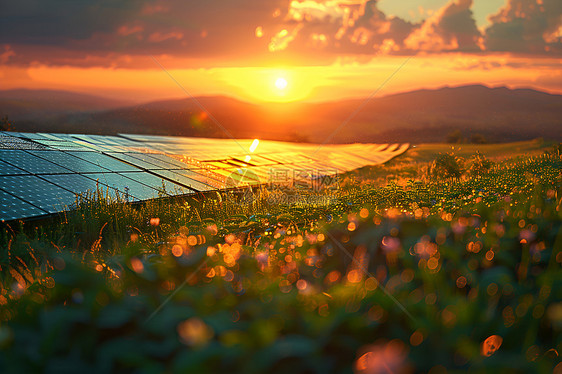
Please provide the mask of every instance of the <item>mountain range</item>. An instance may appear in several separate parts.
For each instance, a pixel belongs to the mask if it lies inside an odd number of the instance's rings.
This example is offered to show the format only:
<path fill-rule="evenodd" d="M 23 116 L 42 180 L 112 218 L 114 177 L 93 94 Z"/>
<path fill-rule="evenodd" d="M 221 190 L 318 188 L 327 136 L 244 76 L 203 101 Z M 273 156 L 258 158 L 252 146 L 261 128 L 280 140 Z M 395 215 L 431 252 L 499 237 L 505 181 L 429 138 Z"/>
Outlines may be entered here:
<path fill-rule="evenodd" d="M 562 141 L 562 96 L 529 89 L 492 88 L 480 85 L 465 86 L 418 90 L 369 99 L 353 99 L 316 103 L 301 102 L 287 103 L 250 103 L 223 96 L 211 96 L 160 101 L 139 104 L 66 91 L 0 90 L 0 116 L 8 115 L 16 131 L 105 134 L 128 133 L 212 137 L 227 137 L 339 143 L 356 142 L 442 142 L 454 132 L 467 138 L 476 135 L 491 142 L 504 142 L 540 138 Z"/>

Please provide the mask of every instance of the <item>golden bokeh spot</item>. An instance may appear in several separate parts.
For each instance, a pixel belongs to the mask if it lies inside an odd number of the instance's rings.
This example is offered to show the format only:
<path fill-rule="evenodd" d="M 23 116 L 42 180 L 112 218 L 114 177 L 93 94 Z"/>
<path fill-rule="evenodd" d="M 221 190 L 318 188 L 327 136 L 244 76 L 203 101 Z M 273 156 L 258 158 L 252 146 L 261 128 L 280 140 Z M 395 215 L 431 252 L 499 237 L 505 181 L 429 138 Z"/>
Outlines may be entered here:
<path fill-rule="evenodd" d="M 361 218 L 365 219 L 367 218 L 369 214 L 369 210 L 365 208 L 363 208 L 361 209 L 359 214 Z"/>
<path fill-rule="evenodd" d="M 143 264 L 141 260 L 135 257 L 134 257 L 130 259 L 132 269 L 137 273 L 142 273 L 144 269 L 144 268 Z"/>
<path fill-rule="evenodd" d="M 178 257 L 180 257 L 183 253 L 183 249 L 179 244 L 178 246 L 177 244 L 173 246 L 171 251 L 172 251 L 173 256 Z"/>
<path fill-rule="evenodd" d="M 465 287 L 467 283 L 467 279 L 463 276 L 457 277 L 456 284 L 458 288 L 463 288 Z"/>
<path fill-rule="evenodd" d="M 503 340 L 502 336 L 497 335 L 493 335 L 484 340 L 484 341 L 481 346 L 481 354 L 484 356 L 488 357 L 490 356 L 497 351 L 502 344 Z"/>
<path fill-rule="evenodd" d="M 178 325 L 177 329 L 181 342 L 187 345 L 191 346 L 200 347 L 206 345 L 214 335 L 213 329 L 208 326 L 205 322 L 198 318 L 194 317 L 182 322 Z"/>
<path fill-rule="evenodd" d="M 371 291 L 375 290 L 378 286 L 379 282 L 374 278 L 373 277 L 369 277 L 365 282 L 365 286 L 366 290 Z"/>
<path fill-rule="evenodd" d="M 197 237 L 193 235 L 189 235 L 191 236 L 188 236 L 187 241 L 188 245 L 193 246 L 197 245 L 198 243 Z"/>
<path fill-rule="evenodd" d="M 416 346 L 420 345 L 423 341 L 424 338 L 422 333 L 418 330 L 417 329 L 410 337 L 410 342 L 412 346 Z"/>

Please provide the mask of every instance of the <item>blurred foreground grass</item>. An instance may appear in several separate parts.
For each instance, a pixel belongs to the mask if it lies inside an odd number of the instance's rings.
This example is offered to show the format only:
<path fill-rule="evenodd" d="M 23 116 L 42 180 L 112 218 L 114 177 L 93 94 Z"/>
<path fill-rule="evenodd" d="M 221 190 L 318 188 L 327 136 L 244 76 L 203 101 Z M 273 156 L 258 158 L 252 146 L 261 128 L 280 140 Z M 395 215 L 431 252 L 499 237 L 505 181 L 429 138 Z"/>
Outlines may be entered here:
<path fill-rule="evenodd" d="M 365 174 L 350 173 L 344 176 L 339 189 L 321 192 L 300 191 L 294 204 L 275 203 L 281 192 L 264 188 L 171 200 L 155 200 L 142 205 L 126 204 L 100 192 L 82 201 L 78 209 L 51 221 L 6 224 L 1 230 L 0 365 L 3 372 L 178 372 L 311 373 L 506 372 L 550 372 L 559 364 L 562 345 L 562 265 L 561 155 L 554 151 L 490 163 L 484 156 L 440 154 L 433 163 L 421 161 L 415 170 L 395 168 L 395 178 L 383 184 Z M 446 169 L 458 166 L 462 176 L 456 177 Z"/>

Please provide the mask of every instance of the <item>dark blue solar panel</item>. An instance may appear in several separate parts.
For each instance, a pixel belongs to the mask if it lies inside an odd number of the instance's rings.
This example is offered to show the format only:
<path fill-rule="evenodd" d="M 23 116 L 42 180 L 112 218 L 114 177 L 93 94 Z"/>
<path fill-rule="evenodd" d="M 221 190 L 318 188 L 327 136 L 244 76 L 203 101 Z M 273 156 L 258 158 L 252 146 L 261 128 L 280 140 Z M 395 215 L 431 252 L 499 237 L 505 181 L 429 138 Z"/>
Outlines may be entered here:
<path fill-rule="evenodd" d="M 108 187 L 91 179 L 87 178 L 82 175 L 76 174 L 60 174 L 56 175 L 42 175 L 41 178 L 45 179 L 50 182 L 61 187 L 71 191 L 76 194 L 83 194 L 85 197 L 87 193 L 91 194 L 98 191 L 98 190 L 104 193 L 106 192 Z M 115 196 L 114 189 L 110 189 L 109 193 Z"/>
<path fill-rule="evenodd" d="M 47 214 L 47 212 L 40 209 L 20 199 L 9 194 L 2 190 L 0 190 L 0 220 L 8 220 L 32 217 Z"/>
<path fill-rule="evenodd" d="M 166 180 L 161 177 L 151 174 L 147 172 L 143 172 L 139 173 L 119 173 L 122 175 L 131 178 L 156 190 L 161 192 L 165 195 L 175 195 L 192 193 L 193 191 Z"/>
<path fill-rule="evenodd" d="M 108 172 L 109 170 L 79 158 L 67 153 L 60 151 L 52 150 L 54 151 L 29 151 L 29 153 L 47 160 L 64 167 L 76 173 L 85 173 L 104 172 Z"/>
<path fill-rule="evenodd" d="M 154 170 L 151 172 L 157 175 L 171 180 L 186 187 L 188 187 L 197 191 L 206 191 L 214 189 L 213 187 L 190 178 L 184 175 L 176 173 L 172 171 L 168 170 Z"/>
<path fill-rule="evenodd" d="M 138 200 L 149 199 L 159 197 L 157 190 L 137 181 L 144 172 L 130 172 L 123 175 L 115 173 L 91 174 L 84 174 L 84 176 L 100 183 L 111 187 L 120 191 L 122 196 L 129 196 L 129 200 Z M 123 176 L 125 175 L 131 176 L 130 178 Z"/>
<path fill-rule="evenodd" d="M 178 167 L 171 163 L 163 161 L 148 154 L 140 153 L 128 153 L 126 154 L 137 159 L 156 166 L 157 168 L 164 169 L 174 169 L 178 168 Z"/>
<path fill-rule="evenodd" d="M 156 161 L 152 162 L 148 161 L 142 159 L 142 153 L 122 153 L 110 152 L 108 154 L 123 161 L 136 166 L 143 169 L 148 170 L 157 169 L 161 169 L 164 167 L 157 165 Z M 135 155 L 140 155 L 140 157 L 136 157 Z"/>
<path fill-rule="evenodd" d="M 22 170 L 0 160 L 0 175 L 13 175 L 28 174 L 28 173 Z"/>
<path fill-rule="evenodd" d="M 116 159 L 107 155 L 101 153 L 89 151 L 90 152 L 76 152 L 70 151 L 66 152 L 74 156 L 114 172 L 141 171 L 138 168 Z"/>
<path fill-rule="evenodd" d="M 47 174 L 70 173 L 70 170 L 67 169 L 48 161 L 21 150 L 0 150 L 0 159 L 10 164 L 33 174 Z"/>
<path fill-rule="evenodd" d="M 36 176 L 0 176 L 0 188 L 5 191 L 17 196 L 23 200 L 50 213 L 59 212 L 76 203 L 76 195 L 53 184 L 41 179 Z"/>

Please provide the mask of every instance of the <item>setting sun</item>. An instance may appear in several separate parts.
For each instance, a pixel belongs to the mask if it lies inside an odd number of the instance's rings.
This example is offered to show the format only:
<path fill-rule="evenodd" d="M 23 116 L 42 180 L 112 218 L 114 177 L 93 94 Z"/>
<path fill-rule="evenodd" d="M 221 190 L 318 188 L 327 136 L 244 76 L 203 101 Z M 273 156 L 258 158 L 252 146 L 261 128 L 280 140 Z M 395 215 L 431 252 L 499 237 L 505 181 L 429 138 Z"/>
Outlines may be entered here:
<path fill-rule="evenodd" d="M 283 90 L 287 87 L 288 83 L 286 79 L 282 77 L 280 77 L 275 81 L 275 85 L 277 89 L 282 90 Z"/>

